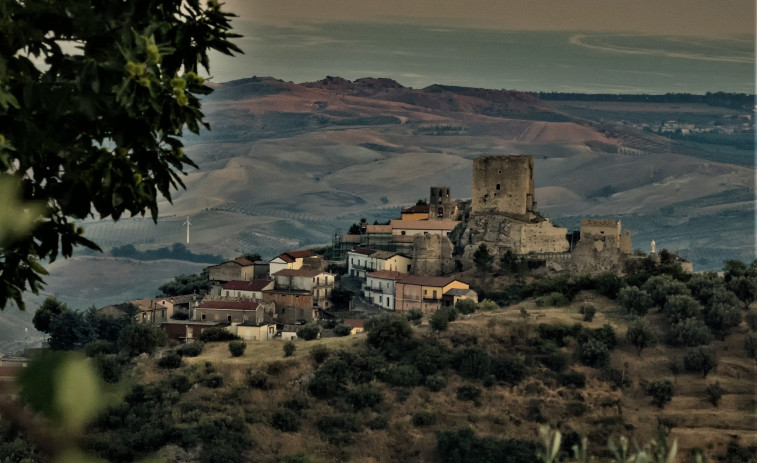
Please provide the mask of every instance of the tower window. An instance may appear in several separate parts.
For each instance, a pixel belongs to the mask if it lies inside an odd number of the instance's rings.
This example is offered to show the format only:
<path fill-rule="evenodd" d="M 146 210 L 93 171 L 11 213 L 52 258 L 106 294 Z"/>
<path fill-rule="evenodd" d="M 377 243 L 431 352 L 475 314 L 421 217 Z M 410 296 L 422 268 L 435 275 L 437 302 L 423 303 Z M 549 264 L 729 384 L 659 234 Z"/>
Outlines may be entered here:
<path fill-rule="evenodd" d="M 499 191 L 501 187 L 499 183 L 497 183 L 496 186 L 496 190 L 497 190 Z"/>

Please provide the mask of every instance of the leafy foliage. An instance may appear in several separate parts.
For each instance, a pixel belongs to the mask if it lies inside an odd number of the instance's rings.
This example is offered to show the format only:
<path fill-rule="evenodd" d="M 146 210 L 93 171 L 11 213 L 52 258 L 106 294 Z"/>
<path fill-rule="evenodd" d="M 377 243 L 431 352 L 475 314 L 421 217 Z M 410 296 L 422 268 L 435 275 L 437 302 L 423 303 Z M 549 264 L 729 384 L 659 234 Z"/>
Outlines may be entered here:
<path fill-rule="evenodd" d="M 57 350 L 71 350 L 81 348 L 92 341 L 97 340 L 97 334 L 94 328 L 84 316 L 81 312 L 70 311 L 65 311 L 53 318 L 50 324 L 49 335 L 50 333 L 49 344 L 51 348 Z"/>
<path fill-rule="evenodd" d="M 280 408 L 275 410 L 270 421 L 272 427 L 283 432 L 297 432 L 300 428 L 300 419 L 298 414 L 290 409 L 286 408 Z"/>
<path fill-rule="evenodd" d="M 176 296 L 196 293 L 201 294 L 207 293 L 210 289 L 210 283 L 207 275 L 207 271 L 204 271 L 200 274 L 184 274 L 178 275 L 171 281 L 160 286 L 159 289 L 164 296 Z"/>
<path fill-rule="evenodd" d="M 182 363 L 182 357 L 174 352 L 169 352 L 159 359 L 158 364 L 159 367 L 165 369 L 173 369 L 181 367 Z"/>
<path fill-rule="evenodd" d="M 713 348 L 709 346 L 700 346 L 687 349 L 684 358 L 684 367 L 689 371 L 702 373 L 703 378 L 717 366 L 718 361 Z"/>
<path fill-rule="evenodd" d="M 200 334 L 198 338 L 201 342 L 205 343 L 210 342 L 218 342 L 227 341 L 240 340 L 239 336 L 232 333 L 223 327 L 211 327 L 206 329 Z"/>
<path fill-rule="evenodd" d="M 658 380 L 660 381 L 655 381 L 649 384 L 647 388 L 647 394 L 651 396 L 654 404 L 660 408 L 664 408 L 665 405 L 672 400 L 673 392 L 673 385 L 671 381 L 667 380 Z"/>
<path fill-rule="evenodd" d="M 290 340 L 290 341 L 285 342 L 283 346 L 284 356 L 286 357 L 292 357 L 296 349 L 296 345 Z"/>
<path fill-rule="evenodd" d="M 591 304 L 584 304 L 580 306 L 579 311 L 583 316 L 583 320 L 589 322 L 593 320 L 597 310 L 595 306 Z"/>
<path fill-rule="evenodd" d="M 460 430 L 445 431 L 437 433 L 437 456 L 442 463 L 463 463 L 467 462 L 488 463 L 532 463 L 537 461 L 536 453 L 537 448 L 535 443 L 514 439 L 499 440 L 491 437 L 477 437 L 472 429 L 458 429 Z"/>
<path fill-rule="evenodd" d="M 32 231 L 0 245 L 0 309 L 12 299 L 23 309 L 22 292 L 27 289 L 37 294 L 43 283 L 41 276 L 47 273 L 39 262 L 72 256 L 74 245 L 100 249 L 74 223 L 93 214 L 118 220 L 122 216 L 149 213 L 157 221 L 159 194 L 170 200 L 172 189 L 183 185 L 181 175 L 187 167 L 197 167 L 183 152 L 181 138 L 185 127 L 196 134 L 204 123 L 198 97 L 212 92 L 197 75 L 200 66 L 209 69 L 208 52 L 214 50 L 227 54 L 241 51 L 228 40 L 237 36 L 230 32 L 230 14 L 223 12 L 214 0 L 204 7 L 196 0 L 184 2 L 136 2 L 113 7 L 109 3 L 72 0 L 46 3 L 11 0 L 4 3 L 0 15 L 5 40 L 1 51 L 0 88 L 0 179 L 12 178 L 20 182 L 24 200 L 44 205 L 39 222 Z M 60 42 L 77 43 L 76 52 L 66 52 Z M 36 66 L 32 59 L 45 63 Z"/>
<path fill-rule="evenodd" d="M 588 341 L 580 345 L 579 350 L 579 356 L 582 363 L 588 366 L 599 368 L 609 364 L 609 351 L 607 345 L 600 341 L 592 339 L 589 339 Z"/>
<path fill-rule="evenodd" d="M 398 359 L 415 347 L 415 341 L 413 338 L 413 331 L 405 317 L 387 314 L 369 319 L 366 323 L 367 336 L 366 341 L 368 345 L 377 349 L 388 359 Z"/>
<path fill-rule="evenodd" d="M 154 352 L 156 348 L 165 344 L 166 340 L 166 336 L 164 331 L 158 327 L 148 325 L 130 324 L 121 333 L 118 339 L 118 346 L 130 356 L 135 356 L 144 353 L 150 354 Z"/>
<path fill-rule="evenodd" d="M 62 313 L 70 310 L 66 304 L 59 301 L 54 296 L 48 296 L 35 312 L 32 322 L 37 330 L 46 333 L 50 333 L 51 324 L 54 319 Z"/>
<path fill-rule="evenodd" d="M 705 392 L 707 399 L 714 407 L 718 407 L 721 399 L 725 391 L 720 385 L 719 381 L 714 382 L 706 387 Z"/>
<path fill-rule="evenodd" d="M 712 337 L 708 327 L 701 320 L 694 318 L 688 318 L 670 326 L 667 335 L 667 343 L 674 346 L 682 346 L 693 347 L 708 344 Z"/>
<path fill-rule="evenodd" d="M 374 385 L 368 384 L 359 384 L 347 393 L 347 401 L 357 410 L 376 406 L 382 402 L 384 397 L 381 389 Z"/>
<path fill-rule="evenodd" d="M 241 340 L 233 340 L 228 343 L 228 348 L 230 352 L 233 357 L 239 357 L 243 355 L 246 349 L 246 345 L 245 341 Z"/>
<path fill-rule="evenodd" d="M 195 357 L 199 356 L 202 352 L 204 348 L 204 343 L 197 341 L 181 345 L 176 351 L 180 356 L 185 357 Z"/>
<path fill-rule="evenodd" d="M 473 260 L 477 269 L 481 272 L 486 272 L 491 270 L 492 263 L 494 258 L 485 243 L 481 243 L 473 255 Z"/>
<path fill-rule="evenodd" d="M 320 334 L 321 329 L 318 325 L 314 323 L 310 323 L 297 330 L 297 337 L 304 340 L 308 341 L 317 339 Z"/>
<path fill-rule="evenodd" d="M 646 291 L 640 289 L 635 286 L 629 286 L 621 289 L 618 294 L 618 302 L 629 314 L 643 316 L 647 313 L 649 308 L 653 306 L 653 299 L 648 295 Z"/>
<path fill-rule="evenodd" d="M 657 333 L 642 319 L 635 319 L 629 324 L 626 336 L 626 339 L 636 348 L 638 356 L 641 357 L 641 353 L 643 349 L 656 345 L 658 338 Z"/>
<path fill-rule="evenodd" d="M 474 301 L 467 299 L 461 299 L 456 302 L 455 307 L 461 314 L 472 314 L 477 310 L 478 306 Z"/>

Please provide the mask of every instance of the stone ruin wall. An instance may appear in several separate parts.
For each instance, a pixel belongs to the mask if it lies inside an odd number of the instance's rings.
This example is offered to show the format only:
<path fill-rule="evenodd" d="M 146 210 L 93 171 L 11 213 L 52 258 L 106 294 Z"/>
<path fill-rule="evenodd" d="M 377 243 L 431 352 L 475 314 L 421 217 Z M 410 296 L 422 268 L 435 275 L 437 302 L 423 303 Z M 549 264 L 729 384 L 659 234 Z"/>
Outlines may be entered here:
<path fill-rule="evenodd" d="M 489 156 L 474 158 L 473 163 L 473 184 L 471 214 L 498 213 L 524 217 L 534 212 L 534 182 L 533 178 L 534 164 L 534 158 L 530 155 L 510 155 L 506 156 Z"/>
<path fill-rule="evenodd" d="M 429 204 L 429 220 L 441 220 L 454 219 L 458 212 L 457 201 L 451 200 L 449 187 L 430 187 Z"/>
<path fill-rule="evenodd" d="M 413 241 L 413 250 L 411 270 L 410 274 L 417 275 L 424 275 L 439 276 L 451 273 L 455 270 L 455 266 L 453 258 L 453 245 L 448 236 L 428 234 L 419 234 L 414 236 Z"/>

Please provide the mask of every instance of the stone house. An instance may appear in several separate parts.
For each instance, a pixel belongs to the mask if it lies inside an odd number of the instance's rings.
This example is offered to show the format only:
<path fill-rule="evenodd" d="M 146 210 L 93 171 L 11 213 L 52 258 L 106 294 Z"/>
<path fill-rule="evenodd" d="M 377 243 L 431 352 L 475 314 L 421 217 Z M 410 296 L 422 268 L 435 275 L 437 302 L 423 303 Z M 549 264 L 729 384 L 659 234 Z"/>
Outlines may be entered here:
<path fill-rule="evenodd" d="M 343 324 L 351 329 L 350 335 L 353 335 L 364 332 L 364 319 L 344 319 Z"/>
<path fill-rule="evenodd" d="M 463 300 L 470 300 L 474 302 L 474 303 L 478 303 L 478 295 L 474 290 L 470 289 L 461 289 L 455 288 L 446 291 L 442 297 L 442 306 L 448 307 L 455 306 L 458 301 Z"/>
<path fill-rule="evenodd" d="M 419 309 L 426 313 L 432 312 L 440 308 L 442 304 L 443 295 L 448 291 L 452 289 L 469 289 L 469 285 L 452 277 L 434 276 L 419 276 L 411 275 L 398 280 L 395 285 L 395 310 L 400 311 L 405 311 L 413 309 Z"/>
<path fill-rule="evenodd" d="M 263 291 L 263 301 L 269 302 L 273 303 L 273 307 L 265 312 L 270 320 L 274 320 L 278 323 L 285 323 L 294 324 L 300 322 L 310 322 L 319 319 L 319 312 L 318 308 L 314 306 L 312 294 L 308 291 L 300 290 L 281 290 L 273 289 Z"/>
<path fill-rule="evenodd" d="M 155 301 L 156 306 L 165 307 L 167 310 L 168 319 L 172 319 L 175 314 L 183 314 L 189 317 L 191 310 L 198 302 L 198 295 L 194 294 L 188 294 L 190 295 L 185 295 L 162 297 L 156 298 Z"/>
<path fill-rule="evenodd" d="M 215 300 L 206 298 L 194 309 L 194 321 L 209 321 L 219 323 L 244 323 L 249 321 L 256 322 L 263 322 L 265 312 L 272 312 L 274 308 L 272 303 L 263 301 L 239 300 Z"/>
<path fill-rule="evenodd" d="M 407 274 L 389 270 L 381 270 L 367 274 L 366 283 L 362 288 L 363 296 L 371 302 L 381 308 L 389 310 L 395 310 L 395 283 L 408 275 Z"/>
<path fill-rule="evenodd" d="M 445 236 L 449 236 L 452 231 L 460 222 L 455 220 L 447 219 L 440 219 L 438 220 L 421 221 L 413 220 L 391 220 L 390 224 L 393 236 L 413 236 L 419 234 L 436 234 Z"/>
<path fill-rule="evenodd" d="M 347 258 L 348 276 L 363 279 L 365 279 L 365 274 L 376 269 L 375 268 L 371 269 L 369 265 L 369 257 L 373 254 L 377 252 L 377 250 L 364 247 L 358 247 L 347 253 Z"/>
<path fill-rule="evenodd" d="M 129 302 L 138 309 L 135 318 L 138 324 L 144 324 L 159 325 L 169 320 L 173 312 L 171 307 L 168 307 L 157 303 L 156 300 L 150 299 L 140 299 Z"/>
<path fill-rule="evenodd" d="M 276 290 L 297 291 L 308 291 L 312 296 L 312 300 L 313 306 L 322 309 L 327 309 L 331 308 L 330 296 L 335 284 L 335 275 L 321 270 L 302 269 L 287 269 L 281 270 L 272 275 L 274 279 Z"/>
<path fill-rule="evenodd" d="M 211 283 L 217 283 L 222 284 L 234 280 L 253 280 L 255 272 L 255 266 L 254 262 L 244 259 L 235 259 L 235 260 L 224 262 L 220 264 L 207 267 L 208 271 L 208 278 Z"/>
<path fill-rule="evenodd" d="M 182 321 L 172 320 L 161 324 L 161 327 L 166 333 L 169 338 L 183 342 L 193 342 L 205 330 L 211 327 L 218 326 L 225 326 L 227 324 L 208 321 Z"/>

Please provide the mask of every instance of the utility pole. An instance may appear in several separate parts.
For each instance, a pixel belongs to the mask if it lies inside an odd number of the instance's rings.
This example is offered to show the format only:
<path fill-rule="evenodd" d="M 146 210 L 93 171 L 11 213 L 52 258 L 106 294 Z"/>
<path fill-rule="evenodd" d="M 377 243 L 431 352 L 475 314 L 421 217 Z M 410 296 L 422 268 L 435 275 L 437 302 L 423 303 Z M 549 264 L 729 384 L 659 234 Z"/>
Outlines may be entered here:
<path fill-rule="evenodd" d="M 186 243 L 189 244 L 190 242 L 190 226 L 191 224 L 189 216 L 187 216 L 187 218 L 186 222 L 181 225 L 187 225 Z"/>

